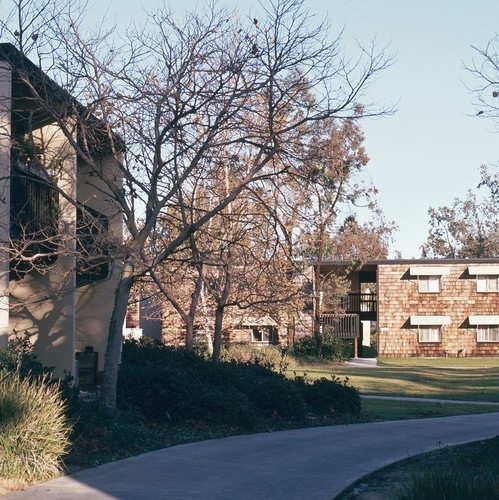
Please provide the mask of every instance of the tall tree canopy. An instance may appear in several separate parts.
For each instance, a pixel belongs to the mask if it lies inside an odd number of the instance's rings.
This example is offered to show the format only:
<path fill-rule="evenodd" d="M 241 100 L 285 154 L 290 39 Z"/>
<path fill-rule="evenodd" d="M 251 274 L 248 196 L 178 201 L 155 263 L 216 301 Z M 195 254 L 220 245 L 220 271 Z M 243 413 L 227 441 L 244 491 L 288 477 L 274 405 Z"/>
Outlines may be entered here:
<path fill-rule="evenodd" d="M 106 189 L 123 215 L 127 235 L 121 245 L 114 244 L 112 258 L 121 263 L 120 282 L 116 292 L 106 354 L 102 392 L 105 405 L 116 406 L 116 385 L 122 340 L 122 331 L 129 295 L 135 282 L 190 246 L 193 236 L 232 203 L 249 186 L 307 166 L 316 130 L 332 119 L 358 118 L 357 110 L 370 81 L 390 62 L 376 47 L 362 48 L 360 58 L 346 59 L 340 38 L 332 34 L 328 20 L 319 20 L 303 9 L 303 0 L 273 0 L 262 4 L 250 17 L 208 2 L 203 8 L 179 18 L 166 7 L 151 13 L 142 25 L 135 24 L 119 34 L 114 27 L 89 30 L 79 3 L 54 0 L 14 0 L 15 14 L 0 23 L 0 31 L 79 101 L 68 100 L 67 106 L 54 106 L 49 93 L 32 87 L 34 101 L 58 125 L 80 158 L 84 159 L 96 180 Z M 220 158 L 230 159 L 230 182 L 228 190 L 220 190 Z M 112 155 L 113 167 L 104 169 L 95 153 L 95 144 L 105 144 L 106 153 Z M 162 245 L 154 245 L 159 226 L 163 232 Z M 378 114 L 384 110 L 365 109 L 363 115 Z"/>
<path fill-rule="evenodd" d="M 482 167 L 482 180 L 478 187 L 488 190 L 487 195 L 480 199 L 480 192 L 469 191 L 464 199 L 456 198 L 450 206 L 429 209 L 429 221 L 430 227 L 427 241 L 422 245 L 423 257 L 448 258 L 488 258 L 499 257 L 499 211 L 497 187 L 499 178 L 491 173 L 488 168 Z"/>

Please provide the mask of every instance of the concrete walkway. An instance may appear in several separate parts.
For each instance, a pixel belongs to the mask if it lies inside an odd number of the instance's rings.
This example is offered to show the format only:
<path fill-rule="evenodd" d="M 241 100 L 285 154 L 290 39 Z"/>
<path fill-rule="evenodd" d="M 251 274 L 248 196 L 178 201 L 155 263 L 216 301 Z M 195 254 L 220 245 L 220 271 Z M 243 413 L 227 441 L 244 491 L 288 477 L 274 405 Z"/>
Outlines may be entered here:
<path fill-rule="evenodd" d="M 361 395 L 360 397 L 363 399 L 374 399 L 392 401 L 403 401 L 414 402 L 429 403 L 452 404 L 472 405 L 485 406 L 499 406 L 499 402 L 479 401 L 455 400 L 444 399 L 430 398 L 423 398 L 403 396 L 389 396 L 367 395 Z"/>
<path fill-rule="evenodd" d="M 484 414 L 313 428 L 226 438 L 172 447 L 87 470 L 40 484 L 24 492 L 18 492 L 5 497 L 11 500 L 78 500 L 83 499 L 102 500 L 106 499 L 137 500 L 163 499 L 174 500 L 202 499 L 207 500 L 299 500 L 332 499 L 351 484 L 365 475 L 394 462 L 447 445 L 454 445 L 499 436 L 499 413 Z"/>

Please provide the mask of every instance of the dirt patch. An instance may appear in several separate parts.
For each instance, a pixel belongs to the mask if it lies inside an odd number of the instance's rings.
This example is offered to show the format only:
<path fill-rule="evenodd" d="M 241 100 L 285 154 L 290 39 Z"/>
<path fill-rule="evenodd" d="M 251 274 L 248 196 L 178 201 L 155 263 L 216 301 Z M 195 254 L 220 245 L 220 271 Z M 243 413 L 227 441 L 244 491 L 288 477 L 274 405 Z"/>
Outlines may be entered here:
<path fill-rule="evenodd" d="M 0 478 L 0 496 L 4 496 L 10 493 L 28 488 L 33 484 L 29 482 L 17 479 L 10 479 Z"/>

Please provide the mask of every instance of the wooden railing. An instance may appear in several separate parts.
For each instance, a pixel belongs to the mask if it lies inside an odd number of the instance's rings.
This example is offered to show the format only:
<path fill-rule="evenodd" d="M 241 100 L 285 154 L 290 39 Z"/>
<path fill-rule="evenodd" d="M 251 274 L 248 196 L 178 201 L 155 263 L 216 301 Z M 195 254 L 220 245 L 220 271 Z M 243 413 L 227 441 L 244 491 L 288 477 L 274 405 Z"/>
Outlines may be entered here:
<path fill-rule="evenodd" d="M 377 311 L 377 295 L 372 293 L 351 293 L 343 300 L 342 306 L 346 313 L 352 313 L 373 312 L 373 313 Z"/>
<path fill-rule="evenodd" d="M 343 338 L 348 339 L 360 337 L 360 320 L 358 315 L 354 314 L 346 314 L 342 315 L 332 314 L 321 314 L 321 325 L 323 328 L 332 327 L 333 335 L 338 338 Z"/>

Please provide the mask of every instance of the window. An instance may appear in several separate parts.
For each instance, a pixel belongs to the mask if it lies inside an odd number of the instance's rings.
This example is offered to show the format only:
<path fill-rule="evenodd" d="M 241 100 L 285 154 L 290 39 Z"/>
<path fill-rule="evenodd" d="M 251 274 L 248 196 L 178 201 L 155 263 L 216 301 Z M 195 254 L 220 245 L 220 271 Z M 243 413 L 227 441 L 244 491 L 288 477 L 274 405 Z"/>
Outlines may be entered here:
<path fill-rule="evenodd" d="M 477 342 L 499 342 L 499 326 L 497 325 L 492 326 L 490 325 L 477 325 Z"/>
<path fill-rule="evenodd" d="M 477 292 L 499 292 L 499 275 L 477 275 Z"/>
<path fill-rule="evenodd" d="M 107 217 L 98 211 L 87 206 L 83 206 L 77 208 L 77 248 L 78 254 L 76 272 L 76 281 L 78 287 L 95 281 L 106 279 L 109 273 L 108 244 L 106 241 L 108 233 L 109 222 Z"/>
<path fill-rule="evenodd" d="M 432 275 L 426 276 L 418 276 L 418 291 L 421 293 L 436 293 L 440 292 L 440 276 Z"/>
<path fill-rule="evenodd" d="M 412 276 L 416 276 L 418 280 L 418 291 L 421 293 L 439 293 L 441 290 L 441 277 L 450 275 L 450 268 L 441 266 L 423 266 L 418 265 L 409 267 L 409 274 Z"/>
<path fill-rule="evenodd" d="M 437 325 L 420 325 L 418 328 L 418 339 L 420 343 L 430 343 L 441 342 L 441 335 L 442 327 Z"/>
<path fill-rule="evenodd" d="M 252 342 L 261 343 L 274 344 L 278 342 L 277 335 L 277 331 L 275 327 L 271 326 L 255 326 L 251 328 L 252 332 Z"/>

